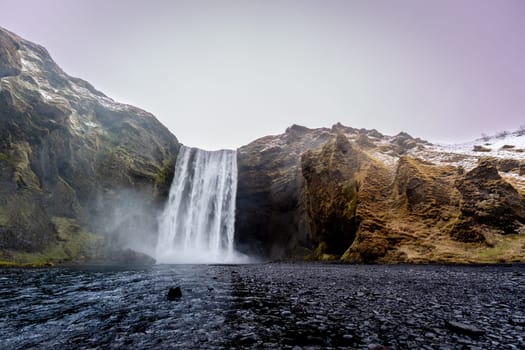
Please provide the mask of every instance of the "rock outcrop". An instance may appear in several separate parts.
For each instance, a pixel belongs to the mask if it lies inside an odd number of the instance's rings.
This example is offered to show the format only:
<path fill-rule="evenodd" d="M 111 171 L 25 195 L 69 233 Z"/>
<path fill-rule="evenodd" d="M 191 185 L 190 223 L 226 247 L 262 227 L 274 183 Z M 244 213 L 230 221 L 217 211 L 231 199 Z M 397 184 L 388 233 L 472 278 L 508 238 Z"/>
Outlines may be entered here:
<path fill-rule="evenodd" d="M 517 232 L 525 221 L 525 208 L 523 202 L 523 198 L 514 187 L 499 175 L 496 160 L 482 159 L 479 165 L 457 181 L 456 186 L 462 195 L 461 214 L 452 233 L 455 238 L 464 241 L 485 241 L 485 233 L 495 230 L 502 234 L 512 234 Z"/>
<path fill-rule="evenodd" d="M 365 163 L 366 155 L 353 147 L 346 137 L 342 134 L 337 134 L 337 136 L 323 146 L 319 152 L 310 150 L 302 154 L 302 174 L 305 179 L 305 196 L 308 221 L 310 225 L 310 241 L 318 247 L 315 253 L 318 258 L 342 255 L 354 240 L 357 229 L 356 217 L 358 184 L 357 179 L 361 166 Z"/>
<path fill-rule="evenodd" d="M 152 115 L 135 107 L 115 102 L 86 82 L 68 75 L 58 67 L 44 48 L 0 28 L 0 260 L 23 260 L 29 257 L 47 260 L 87 259 L 93 256 L 92 243 L 101 239 L 107 244 L 118 246 L 132 242 L 137 246 L 154 244 L 155 237 L 150 234 L 156 231 L 156 210 L 167 195 L 179 146 L 177 139 Z"/>
<path fill-rule="evenodd" d="M 497 155 L 495 159 L 486 159 L 477 154 L 444 149 L 404 133 L 389 137 L 372 130 L 357 129 L 337 124 L 330 129 L 309 129 L 294 125 L 282 135 L 265 137 L 239 149 L 239 187 L 238 191 L 236 239 L 241 250 L 272 258 L 300 258 L 370 263 L 429 262 L 472 263 L 525 261 L 525 205 L 521 155 L 514 153 L 515 158 Z"/>
<path fill-rule="evenodd" d="M 237 207 L 235 234 L 236 246 L 245 253 L 274 258 L 296 255 L 302 256 L 305 252 L 300 249 L 308 245 L 309 227 L 306 217 L 306 208 L 304 198 L 304 178 L 301 171 L 301 156 L 305 151 L 319 147 L 326 143 L 331 137 L 328 129 L 313 133 L 309 129 L 296 125 L 287 129 L 284 135 L 264 137 L 238 150 L 238 172 Z M 296 247 L 301 250 L 296 252 Z"/>

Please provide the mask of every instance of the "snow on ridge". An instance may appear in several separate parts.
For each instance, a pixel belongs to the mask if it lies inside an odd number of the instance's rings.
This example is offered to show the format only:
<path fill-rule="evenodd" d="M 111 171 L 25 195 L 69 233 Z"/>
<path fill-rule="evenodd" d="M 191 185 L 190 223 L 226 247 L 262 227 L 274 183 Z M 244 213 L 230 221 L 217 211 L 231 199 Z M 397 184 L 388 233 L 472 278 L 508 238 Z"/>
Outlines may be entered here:
<path fill-rule="evenodd" d="M 46 76 L 48 74 L 43 67 L 43 63 L 46 58 L 40 53 L 34 50 L 29 46 L 23 46 L 19 50 L 22 65 L 21 71 L 24 76 L 8 76 L 2 79 L 2 84 L 6 84 L 15 89 L 25 89 L 37 92 L 43 100 L 53 104 L 57 103 L 65 107 L 69 112 L 68 124 L 72 131 L 76 133 L 81 134 L 88 132 L 95 132 L 99 126 L 91 113 L 82 112 L 75 107 L 75 102 L 90 101 L 98 104 L 108 109 L 119 112 L 130 110 L 131 106 L 118 103 L 107 97 L 96 94 L 84 87 L 59 69 L 52 74 L 58 74 L 60 78 L 68 82 L 65 87 L 58 89 L 51 84 Z M 24 77 L 30 77 L 31 79 L 24 78 Z"/>
<path fill-rule="evenodd" d="M 21 55 L 22 71 L 32 77 L 36 83 L 38 91 L 45 100 L 64 100 L 66 97 L 80 99 L 84 99 L 97 102 L 104 107 L 116 111 L 123 111 L 127 110 L 131 107 L 125 104 L 119 103 L 108 97 L 100 96 L 95 94 L 86 88 L 77 83 L 64 73 L 60 73 L 64 79 L 69 82 L 69 88 L 58 90 L 52 87 L 49 83 L 43 76 L 42 66 L 43 58 L 29 47 L 24 47 L 19 50 Z"/>
<path fill-rule="evenodd" d="M 487 157 L 491 157 L 501 159 L 506 159 L 525 160 L 525 134 L 521 135 L 521 131 L 507 134 L 503 138 L 502 136 L 479 139 L 473 141 L 455 144 L 442 144 L 428 145 L 410 152 L 411 155 L 431 162 L 437 164 L 459 166 L 463 167 L 467 171 L 472 169 L 477 165 L 480 158 Z M 483 151 L 475 151 L 474 146 L 481 146 Z"/>
<path fill-rule="evenodd" d="M 496 149 L 500 149 L 506 145 L 511 145 L 515 147 L 513 148 L 521 149 L 525 148 L 525 133 L 520 135 L 521 132 L 516 132 L 502 137 L 495 137 L 491 138 L 483 143 L 488 143 L 487 147 L 491 147 Z"/>
<path fill-rule="evenodd" d="M 34 63 L 34 61 L 29 60 L 22 56 L 21 59 L 22 67 L 22 71 L 25 72 L 40 72 L 40 70 L 37 64 Z"/>
<path fill-rule="evenodd" d="M 40 73 L 41 71 L 40 67 L 43 63 L 42 58 L 37 54 L 31 50 L 27 48 L 21 48 L 19 51 L 20 55 L 20 59 L 22 64 L 22 72 L 31 73 Z"/>
<path fill-rule="evenodd" d="M 436 151 L 461 154 L 480 157 L 483 156 L 489 156 L 498 158 L 502 158 L 525 159 L 525 135 L 519 135 L 518 133 L 515 133 L 504 136 L 506 137 L 495 137 L 484 139 L 479 139 L 465 143 L 446 145 L 435 145 Z M 475 146 L 482 146 L 486 151 L 474 151 Z"/>

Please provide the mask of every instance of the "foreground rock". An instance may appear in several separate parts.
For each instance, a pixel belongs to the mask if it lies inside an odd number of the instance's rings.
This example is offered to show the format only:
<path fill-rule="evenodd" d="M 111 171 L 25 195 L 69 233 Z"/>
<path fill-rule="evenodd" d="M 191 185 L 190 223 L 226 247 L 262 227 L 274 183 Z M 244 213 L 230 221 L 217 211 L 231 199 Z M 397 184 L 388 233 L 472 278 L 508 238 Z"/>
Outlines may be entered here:
<path fill-rule="evenodd" d="M 182 293 L 180 287 L 176 287 L 174 288 L 170 288 L 167 295 L 167 299 L 170 301 L 173 301 L 181 298 L 182 297 Z"/>
<path fill-rule="evenodd" d="M 156 241 L 145 232 L 156 232 L 156 211 L 167 195 L 179 145 L 176 138 L 152 115 L 135 107 L 115 102 L 85 81 L 69 76 L 58 67 L 44 48 L 0 28 L 0 260 L 27 262 L 85 259 L 90 254 L 90 246 L 103 235 L 110 236 L 114 245 L 133 242 L 138 246 Z"/>
<path fill-rule="evenodd" d="M 466 324 L 460 322 L 450 321 L 446 321 L 446 327 L 452 331 L 461 334 L 463 334 L 476 337 L 481 336 L 485 334 L 485 331 L 482 330 L 474 326 Z"/>

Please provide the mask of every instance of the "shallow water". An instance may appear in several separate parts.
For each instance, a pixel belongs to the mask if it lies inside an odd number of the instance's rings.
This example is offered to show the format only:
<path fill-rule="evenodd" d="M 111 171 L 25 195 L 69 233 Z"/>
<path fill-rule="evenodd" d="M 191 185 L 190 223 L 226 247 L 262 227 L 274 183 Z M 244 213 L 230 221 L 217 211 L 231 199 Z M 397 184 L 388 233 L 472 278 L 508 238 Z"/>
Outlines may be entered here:
<path fill-rule="evenodd" d="M 128 348 L 138 349 L 293 348 L 332 348 L 365 349 L 371 344 L 381 344 L 393 349 L 525 349 L 525 267 L 393 266 L 370 266 L 311 264 L 255 264 L 251 265 L 163 265 L 140 269 L 98 268 L 0 269 L 0 349 L 52 348 L 57 349 Z M 471 324 L 487 332 L 479 338 L 457 334 L 445 328 L 445 319 Z M 180 285 L 183 295 L 180 300 L 168 301 L 166 295 L 169 288 Z"/>

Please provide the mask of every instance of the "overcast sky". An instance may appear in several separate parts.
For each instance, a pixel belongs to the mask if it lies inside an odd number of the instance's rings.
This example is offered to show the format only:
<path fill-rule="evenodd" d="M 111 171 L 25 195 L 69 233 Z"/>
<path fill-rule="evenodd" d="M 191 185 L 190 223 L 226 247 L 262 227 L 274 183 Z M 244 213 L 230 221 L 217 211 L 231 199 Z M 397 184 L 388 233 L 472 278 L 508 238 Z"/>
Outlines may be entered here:
<path fill-rule="evenodd" d="M 502 130 L 514 130 L 525 123 L 525 1 L 519 0 L 366 0 L 361 1 L 299 0 L 224 1 L 40 0 L 0 0 L 0 25 L 47 48 L 57 63 L 69 74 L 85 79 L 112 98 L 141 107 L 151 112 L 185 144 L 208 149 L 235 148 L 265 135 L 281 133 L 292 123 L 313 127 L 330 126 L 337 122 L 354 127 L 375 128 L 386 134 L 395 134 L 401 131 L 436 142 L 465 141 Z"/>

